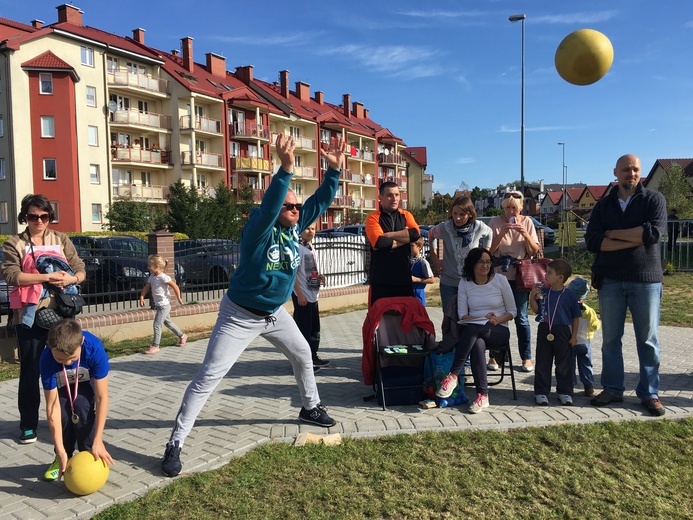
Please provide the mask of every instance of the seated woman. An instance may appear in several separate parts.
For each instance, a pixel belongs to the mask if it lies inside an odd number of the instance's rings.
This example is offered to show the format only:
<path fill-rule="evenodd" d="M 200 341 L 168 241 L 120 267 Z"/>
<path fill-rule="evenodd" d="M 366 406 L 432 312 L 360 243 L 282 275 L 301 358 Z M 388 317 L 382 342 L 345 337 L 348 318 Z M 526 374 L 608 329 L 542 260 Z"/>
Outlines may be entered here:
<path fill-rule="evenodd" d="M 460 320 L 469 321 L 464 326 L 455 350 L 455 357 L 449 374 L 444 378 L 436 395 L 442 398 L 449 397 L 457 385 L 458 376 L 463 367 L 465 359 L 471 354 L 471 367 L 477 393 L 477 397 L 468 409 L 470 413 L 478 413 L 489 406 L 487 371 L 485 360 L 485 352 L 487 348 L 500 347 L 508 344 L 510 335 L 507 323 L 516 316 L 517 310 L 512 290 L 506 276 L 496 275 L 492 269 L 491 255 L 486 248 L 478 247 L 471 250 L 465 259 L 458 288 L 458 315 Z"/>

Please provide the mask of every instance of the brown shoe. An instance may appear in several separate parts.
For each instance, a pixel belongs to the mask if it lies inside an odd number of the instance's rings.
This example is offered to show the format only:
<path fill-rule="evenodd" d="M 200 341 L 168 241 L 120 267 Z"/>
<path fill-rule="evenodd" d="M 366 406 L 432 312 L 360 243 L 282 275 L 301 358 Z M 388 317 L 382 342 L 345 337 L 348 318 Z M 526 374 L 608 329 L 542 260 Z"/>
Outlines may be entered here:
<path fill-rule="evenodd" d="M 586 397 L 590 397 L 594 396 L 595 392 L 594 391 L 594 387 L 591 385 L 585 385 L 584 388 L 584 394 Z"/>
<path fill-rule="evenodd" d="M 606 391 L 602 391 L 595 397 L 591 400 L 591 404 L 595 406 L 605 406 L 613 402 L 623 402 L 623 397 L 618 397 L 613 395 Z"/>
<path fill-rule="evenodd" d="M 657 398 L 649 398 L 651 399 L 641 400 L 642 403 L 652 415 L 657 416 L 662 416 L 665 414 L 665 410 L 661 404 L 660 400 Z"/>

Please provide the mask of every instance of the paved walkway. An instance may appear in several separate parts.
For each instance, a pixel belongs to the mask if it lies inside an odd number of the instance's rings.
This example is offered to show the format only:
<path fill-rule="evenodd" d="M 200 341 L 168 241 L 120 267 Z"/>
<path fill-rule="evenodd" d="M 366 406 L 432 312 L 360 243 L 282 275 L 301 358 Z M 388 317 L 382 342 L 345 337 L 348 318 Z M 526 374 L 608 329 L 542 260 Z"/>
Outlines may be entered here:
<path fill-rule="evenodd" d="M 0 426 L 0 519 L 87 518 L 117 502 L 128 501 L 170 481 L 160 474 L 159 464 L 181 397 L 204 355 L 207 340 L 199 340 L 183 348 L 169 347 L 156 356 L 135 355 L 113 359 L 110 380 L 111 403 L 105 441 L 116 462 L 106 485 L 97 493 L 84 497 L 75 497 L 60 483 L 45 483 L 39 478 L 54 457 L 45 419 L 40 422 L 38 443 L 24 446 L 17 443 L 16 381 L 0 382 L 0 405 L 4 413 Z M 321 397 L 338 423 L 330 432 L 355 437 L 363 437 L 434 430 L 504 429 L 522 426 L 651 418 L 633 395 L 639 373 L 631 327 L 626 327 L 626 400 L 622 405 L 603 408 L 592 407 L 578 392 L 574 407 L 560 407 L 554 394 L 549 408 L 534 406 L 532 393 L 533 375 L 517 371 L 518 401 L 513 401 L 509 379 L 490 391 L 491 409 L 475 416 L 457 408 L 422 410 L 415 406 L 397 407 L 384 412 L 373 402 L 365 403 L 362 398 L 372 392 L 361 383 L 361 331 L 365 310 L 324 318 L 322 356 L 332 362 L 331 367 L 320 371 L 317 377 Z M 267 441 L 291 441 L 300 432 L 329 433 L 318 427 L 300 424 L 296 418 L 301 405 L 288 361 L 263 340 L 256 340 L 223 380 L 203 410 L 183 450 L 184 473 L 213 469 Z M 690 346 L 690 329 L 662 326 L 661 398 L 667 410 L 666 418 L 681 418 L 693 415 L 693 350 Z M 600 369 L 601 336 L 599 332 L 593 343 L 596 369 Z M 428 309 L 434 323 L 441 323 L 441 309 Z M 466 395 L 472 397 L 473 389 L 469 388 Z"/>

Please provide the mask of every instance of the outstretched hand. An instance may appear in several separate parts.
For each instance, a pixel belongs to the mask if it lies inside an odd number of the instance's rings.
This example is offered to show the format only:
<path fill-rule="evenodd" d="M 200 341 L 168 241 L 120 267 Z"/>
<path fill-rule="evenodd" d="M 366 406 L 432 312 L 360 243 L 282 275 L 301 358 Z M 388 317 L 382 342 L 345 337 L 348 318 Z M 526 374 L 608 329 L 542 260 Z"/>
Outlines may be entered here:
<path fill-rule="evenodd" d="M 276 150 L 280 160 L 283 169 L 292 174 L 294 163 L 294 150 L 296 146 L 292 136 L 286 136 L 282 133 L 279 133 L 276 140 Z"/>
<path fill-rule="evenodd" d="M 344 164 L 345 153 L 346 149 L 346 142 L 340 137 L 332 137 L 325 151 L 321 146 L 320 153 L 326 159 L 330 167 L 336 170 L 341 170 Z"/>

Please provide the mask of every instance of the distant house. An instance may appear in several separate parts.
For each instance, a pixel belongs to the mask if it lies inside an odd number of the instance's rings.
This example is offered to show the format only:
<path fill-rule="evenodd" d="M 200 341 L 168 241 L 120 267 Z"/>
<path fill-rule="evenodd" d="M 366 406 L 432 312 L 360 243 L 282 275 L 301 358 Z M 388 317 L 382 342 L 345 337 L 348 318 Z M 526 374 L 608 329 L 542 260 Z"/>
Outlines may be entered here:
<path fill-rule="evenodd" d="M 693 187 L 693 158 L 684 158 L 682 159 L 657 159 L 651 169 L 646 179 L 642 180 L 643 185 L 649 189 L 658 190 L 659 185 L 665 172 L 669 171 L 672 165 L 676 164 L 680 165 L 689 184 Z"/>
<path fill-rule="evenodd" d="M 542 202 L 541 207 L 541 212 L 542 216 L 547 217 L 554 217 L 558 215 L 561 209 L 562 205 L 562 195 L 563 195 L 561 191 L 548 191 Z"/>

